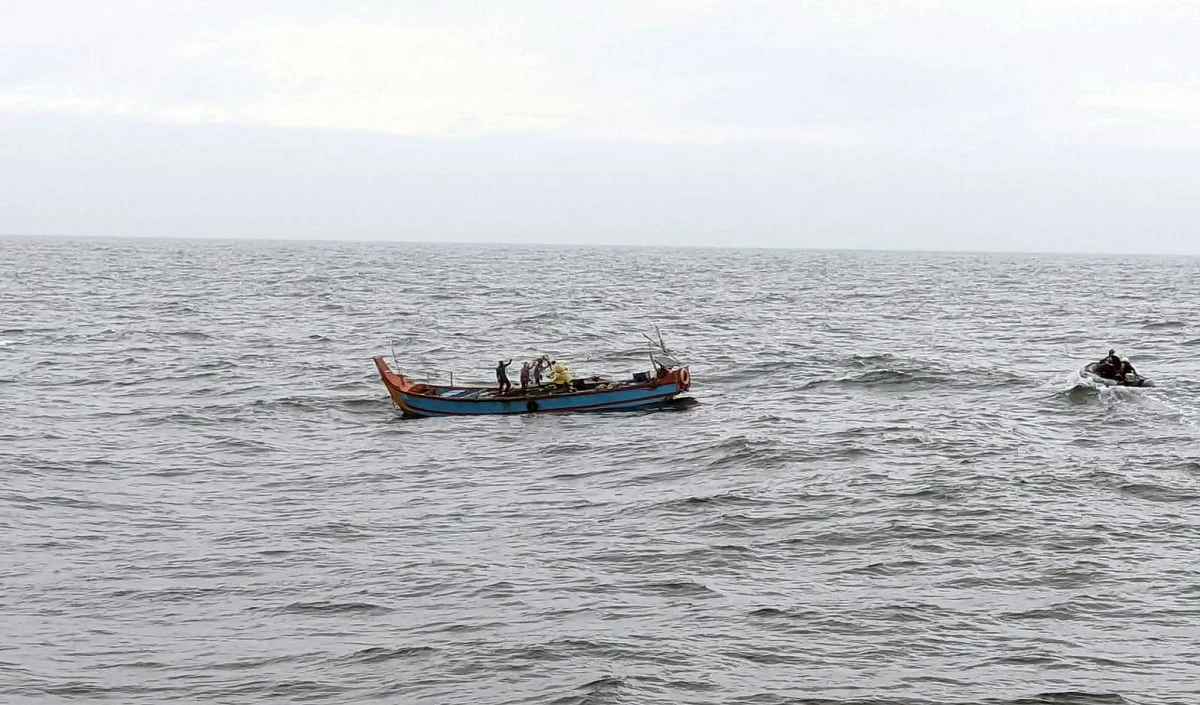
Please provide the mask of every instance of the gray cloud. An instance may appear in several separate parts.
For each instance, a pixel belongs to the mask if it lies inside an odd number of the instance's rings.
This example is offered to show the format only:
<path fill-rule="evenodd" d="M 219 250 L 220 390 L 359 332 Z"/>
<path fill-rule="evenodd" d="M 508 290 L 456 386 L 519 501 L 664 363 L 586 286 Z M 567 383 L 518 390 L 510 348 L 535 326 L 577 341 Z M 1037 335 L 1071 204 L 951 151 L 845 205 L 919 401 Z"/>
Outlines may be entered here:
<path fill-rule="evenodd" d="M 1173 3 L 1094 2 L 990 3 L 880 2 L 844 3 L 619 1 L 593 5 L 534 0 L 484 8 L 465 2 L 412 5 L 377 2 L 230 2 L 49 2 L 5 9 L 0 68 L 0 172 L 13 187 L 0 194 L 0 231 L 65 234 L 342 237 L 918 248 L 1197 252 L 1196 157 L 1200 147 L 1200 17 Z"/>

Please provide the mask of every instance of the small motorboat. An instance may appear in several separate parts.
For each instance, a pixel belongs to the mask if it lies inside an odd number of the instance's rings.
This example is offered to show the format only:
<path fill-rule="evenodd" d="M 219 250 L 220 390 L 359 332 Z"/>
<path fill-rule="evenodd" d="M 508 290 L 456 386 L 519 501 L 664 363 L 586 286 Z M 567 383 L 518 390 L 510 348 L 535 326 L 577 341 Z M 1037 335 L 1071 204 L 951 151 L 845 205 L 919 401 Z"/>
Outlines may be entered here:
<path fill-rule="evenodd" d="M 1136 373 L 1128 373 L 1122 378 L 1104 375 L 1096 370 L 1102 364 L 1099 362 L 1092 362 L 1085 366 L 1079 373 L 1081 377 L 1102 385 L 1109 386 L 1150 387 L 1154 386 L 1153 382 Z"/>

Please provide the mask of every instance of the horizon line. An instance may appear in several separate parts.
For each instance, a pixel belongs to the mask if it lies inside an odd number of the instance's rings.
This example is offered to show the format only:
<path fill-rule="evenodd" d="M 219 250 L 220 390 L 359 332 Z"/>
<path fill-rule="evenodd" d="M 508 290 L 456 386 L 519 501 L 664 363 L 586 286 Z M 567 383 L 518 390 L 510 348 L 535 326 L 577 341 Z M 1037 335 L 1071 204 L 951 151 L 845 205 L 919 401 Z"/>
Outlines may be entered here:
<path fill-rule="evenodd" d="M 1112 257 L 1166 257 L 1199 258 L 1200 252 L 1183 252 L 1171 251 L 1149 252 L 1119 251 L 1087 252 L 1060 250 L 1029 250 L 886 248 L 867 246 L 826 247 L 821 246 L 673 244 L 600 243 L 596 242 L 553 242 L 538 240 L 431 240 L 400 238 L 366 237 L 337 238 L 280 236 L 147 235 L 129 234 L 125 235 L 91 234 L 0 233 L 0 240 L 112 240 L 218 242 L 256 242 L 334 244 L 400 244 L 446 246 L 543 247 L 614 249 L 724 250 L 739 251 L 753 250 L 772 251 L 939 254 L 1030 255 Z"/>

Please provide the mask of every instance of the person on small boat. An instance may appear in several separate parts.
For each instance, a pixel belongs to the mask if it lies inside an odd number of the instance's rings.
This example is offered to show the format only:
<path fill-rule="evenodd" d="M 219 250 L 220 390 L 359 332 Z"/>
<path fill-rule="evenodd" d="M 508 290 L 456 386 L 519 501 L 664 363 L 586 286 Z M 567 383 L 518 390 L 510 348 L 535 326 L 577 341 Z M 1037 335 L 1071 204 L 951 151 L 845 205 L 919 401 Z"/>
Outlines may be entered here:
<path fill-rule="evenodd" d="M 532 366 L 530 362 L 524 361 L 520 373 L 520 382 L 522 394 L 525 394 L 530 382 L 531 372 Z"/>
<path fill-rule="evenodd" d="M 550 366 L 550 362 L 547 356 L 543 355 L 535 361 L 532 372 L 534 384 L 536 386 L 541 386 L 543 381 L 543 376 L 544 374 Z"/>
<path fill-rule="evenodd" d="M 1128 382 L 1128 375 L 1137 375 L 1136 370 L 1128 360 L 1123 360 L 1116 354 L 1114 350 L 1110 349 L 1108 355 L 1096 364 L 1094 369 L 1095 373 L 1102 377 L 1122 382 Z"/>
<path fill-rule="evenodd" d="M 1138 375 L 1132 364 L 1126 359 L 1121 362 L 1118 375 L 1122 380 L 1126 379 L 1127 375 Z"/>
<path fill-rule="evenodd" d="M 1115 350 L 1110 349 L 1107 356 L 1099 361 L 1094 369 L 1095 373 L 1102 377 L 1112 379 L 1121 379 L 1122 362 L 1120 358 L 1116 355 Z"/>
<path fill-rule="evenodd" d="M 508 366 L 512 364 L 511 358 L 508 362 L 500 361 L 496 369 L 496 374 L 498 386 L 497 395 L 503 395 L 513 387 L 507 376 L 506 370 Z"/>

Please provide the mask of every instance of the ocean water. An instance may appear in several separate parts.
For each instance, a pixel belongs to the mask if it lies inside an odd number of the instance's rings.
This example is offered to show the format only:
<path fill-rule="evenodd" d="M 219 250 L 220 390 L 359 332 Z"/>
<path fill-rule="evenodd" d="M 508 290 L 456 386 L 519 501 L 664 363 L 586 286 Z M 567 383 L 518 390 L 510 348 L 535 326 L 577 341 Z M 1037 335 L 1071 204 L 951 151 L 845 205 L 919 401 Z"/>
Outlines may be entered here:
<path fill-rule="evenodd" d="M 1200 323 L 1200 259 L 1142 257 L 461 246 L 340 243 L 5 239 L 0 253 L 0 703 L 694 703 L 863 705 L 869 703 L 1200 703 Z M 660 412 L 402 420 L 393 411 L 369 358 L 383 353 L 419 378 L 489 382 L 496 359 L 550 353 L 584 375 L 646 369 L 643 334 L 656 325 L 693 372 L 692 406 Z M 1113 346 L 1158 385 L 1150 389 L 1094 389 L 1074 372 Z"/>

